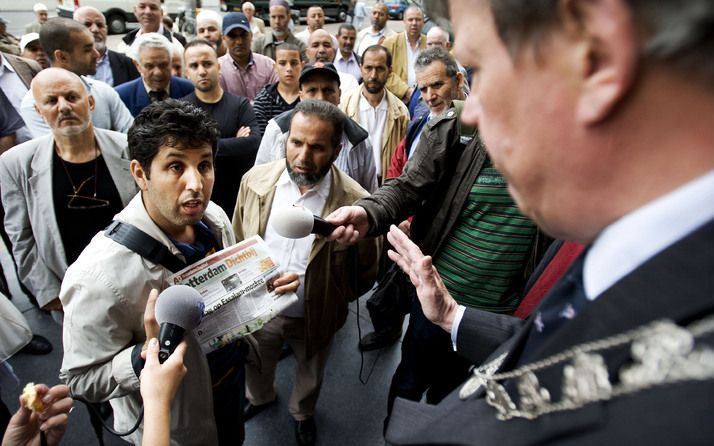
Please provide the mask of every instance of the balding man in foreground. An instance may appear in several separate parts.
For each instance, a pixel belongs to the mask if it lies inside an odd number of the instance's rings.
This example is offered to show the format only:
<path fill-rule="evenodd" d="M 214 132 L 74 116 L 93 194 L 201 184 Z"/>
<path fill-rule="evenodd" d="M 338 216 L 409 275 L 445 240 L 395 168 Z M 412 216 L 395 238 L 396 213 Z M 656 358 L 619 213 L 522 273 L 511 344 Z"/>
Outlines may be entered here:
<path fill-rule="evenodd" d="M 511 193 L 522 210 L 553 236 L 590 245 L 525 323 L 506 317 L 458 307 L 445 289 L 431 261 L 394 228 L 388 237 L 397 250 L 389 255 L 411 276 L 426 316 L 452 335 L 457 351 L 480 366 L 463 386 L 435 407 L 397 399 L 386 439 L 393 444 L 593 444 L 708 444 L 714 442 L 714 426 L 709 422 L 714 384 L 714 280 L 714 152 L 713 147 L 714 79 L 710 55 L 714 36 L 706 31 L 714 16 L 709 0 L 662 1 L 654 11 L 649 3 L 617 0 L 585 2 L 516 1 L 454 0 L 447 2 L 431 1 L 430 18 L 451 14 L 456 35 L 456 56 L 479 71 L 462 117 L 476 125 L 497 168 L 507 177 Z M 340 235 L 349 239 L 350 227 Z"/>
<path fill-rule="evenodd" d="M 19 278 L 37 298 L 39 306 L 47 310 L 63 310 L 58 298 L 60 285 L 68 265 L 73 263 L 95 233 L 104 228 L 137 192 L 130 173 L 126 138 L 124 134 L 94 127 L 89 116 L 95 104 L 95 98 L 88 94 L 80 77 L 64 69 L 49 68 L 40 72 L 32 81 L 32 91 L 38 112 L 51 128 L 51 133 L 15 147 L 0 157 L 0 188 L 5 209 L 5 226 L 12 243 L 13 254 L 17 265 Z"/>

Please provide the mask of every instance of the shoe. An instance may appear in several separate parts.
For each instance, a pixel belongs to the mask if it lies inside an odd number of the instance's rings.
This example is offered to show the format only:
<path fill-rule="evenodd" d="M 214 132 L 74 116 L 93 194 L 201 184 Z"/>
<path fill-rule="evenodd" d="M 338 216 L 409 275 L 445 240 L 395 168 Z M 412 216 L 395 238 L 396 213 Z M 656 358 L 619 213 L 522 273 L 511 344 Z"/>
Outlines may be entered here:
<path fill-rule="evenodd" d="M 267 403 L 259 405 L 254 405 L 250 403 L 247 403 L 244 408 L 244 422 L 249 420 L 263 411 L 275 403 L 275 399 L 274 401 Z"/>
<path fill-rule="evenodd" d="M 301 446 L 313 446 L 316 442 L 316 426 L 313 417 L 301 421 L 295 420 L 295 433 L 297 444 Z"/>
<path fill-rule="evenodd" d="M 397 330 L 393 330 L 377 332 L 371 332 L 362 337 L 359 343 L 359 349 L 362 351 L 369 351 L 383 348 L 393 344 L 395 342 L 401 338 L 402 332 L 401 327 Z"/>
<path fill-rule="evenodd" d="M 53 349 L 53 347 L 49 340 L 39 335 L 33 335 L 32 340 L 19 351 L 22 353 L 37 355 L 45 355 L 50 353 Z"/>

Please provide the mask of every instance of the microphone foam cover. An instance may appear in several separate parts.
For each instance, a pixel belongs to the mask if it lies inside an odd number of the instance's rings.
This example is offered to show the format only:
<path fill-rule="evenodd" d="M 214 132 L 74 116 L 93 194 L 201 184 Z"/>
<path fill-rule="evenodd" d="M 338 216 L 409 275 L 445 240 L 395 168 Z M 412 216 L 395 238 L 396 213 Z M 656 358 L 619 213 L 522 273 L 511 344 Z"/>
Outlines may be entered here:
<path fill-rule="evenodd" d="M 181 327 L 185 330 L 193 330 L 200 322 L 203 316 L 204 308 L 204 303 L 200 294 L 192 287 L 185 285 L 174 285 L 162 291 L 158 297 L 156 304 L 155 311 L 156 318 L 159 324 L 170 323 Z"/>
<path fill-rule="evenodd" d="M 314 221 L 314 217 L 311 211 L 303 207 L 295 206 L 287 206 L 273 212 L 270 219 L 273 227 L 278 234 L 286 238 L 296 239 L 306 237 L 312 232 Z"/>

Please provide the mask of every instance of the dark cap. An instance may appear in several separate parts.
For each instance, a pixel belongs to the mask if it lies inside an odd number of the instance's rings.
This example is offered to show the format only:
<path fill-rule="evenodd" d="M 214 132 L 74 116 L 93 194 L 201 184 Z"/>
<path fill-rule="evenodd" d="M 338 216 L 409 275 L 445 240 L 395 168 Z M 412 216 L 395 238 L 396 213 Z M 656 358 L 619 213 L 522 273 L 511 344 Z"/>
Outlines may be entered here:
<path fill-rule="evenodd" d="M 290 12 L 290 5 L 287 0 L 270 0 L 269 3 L 269 8 L 275 6 L 281 6 L 285 8 L 288 13 Z"/>
<path fill-rule="evenodd" d="M 314 74 L 324 74 L 333 79 L 337 81 L 338 85 L 340 85 L 340 78 L 338 73 L 335 67 L 332 63 L 318 62 L 305 64 L 300 74 L 299 79 L 299 84 L 302 84 L 306 78 Z"/>
<path fill-rule="evenodd" d="M 232 12 L 227 14 L 223 18 L 222 27 L 222 31 L 224 35 L 229 34 L 233 29 L 238 28 L 242 29 L 248 32 L 252 32 L 250 25 L 247 18 L 243 13 L 237 12 Z"/>

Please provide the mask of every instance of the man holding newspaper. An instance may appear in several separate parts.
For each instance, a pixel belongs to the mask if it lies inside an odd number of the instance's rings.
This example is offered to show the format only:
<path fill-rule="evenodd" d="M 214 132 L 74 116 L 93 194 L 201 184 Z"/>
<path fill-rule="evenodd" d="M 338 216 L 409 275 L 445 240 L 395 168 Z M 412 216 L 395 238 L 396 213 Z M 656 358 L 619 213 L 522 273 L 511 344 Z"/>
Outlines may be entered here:
<path fill-rule="evenodd" d="M 373 285 L 376 274 L 379 239 L 368 238 L 351 247 L 311 236 L 295 240 L 281 237 L 273 227 L 272 216 L 290 205 L 302 206 L 316 215 L 325 216 L 341 206 L 350 204 L 368 194 L 359 184 L 332 165 L 341 148 L 340 141 L 346 116 L 334 105 L 323 101 L 306 100 L 298 104 L 294 111 L 286 144 L 286 158 L 254 167 L 243 178 L 233 219 L 233 226 L 237 240 L 260 234 L 283 269 L 298 272 L 301 281 L 297 291 L 298 300 L 253 334 L 259 345 L 260 365 L 249 360 L 246 369 L 247 396 L 250 403 L 246 409 L 246 420 L 277 400 L 274 385 L 275 368 L 279 359 L 283 342 L 287 342 L 294 352 L 297 363 L 295 383 L 289 401 L 289 410 L 295 421 L 295 434 L 299 445 L 315 444 L 316 430 L 313 416 L 321 385 L 325 365 L 333 336 L 346 320 L 348 304 Z"/>
<path fill-rule="evenodd" d="M 59 295 L 65 310 L 64 328 L 64 357 L 60 376 L 70 387 L 72 394 L 93 401 L 111 401 L 115 416 L 115 430 L 128 431 L 137 420 L 141 409 L 139 376 L 143 365 L 142 353 L 149 339 L 159 336 L 154 314 L 157 291 L 166 288 L 175 277 L 223 253 L 222 248 L 233 247 L 235 241 L 228 218 L 220 207 L 209 201 L 214 181 L 213 162 L 217 146 L 218 130 L 215 122 L 204 112 L 186 103 L 174 100 L 167 100 L 147 106 L 137 117 L 128 134 L 131 172 L 141 191 L 116 218 L 108 230 L 97 234 L 65 275 Z M 244 369 L 245 341 L 232 342 L 206 355 L 194 334 L 186 333 L 187 347 L 185 362 L 188 372 L 178 390 L 171 409 L 171 442 L 183 445 L 229 445 L 242 444 L 244 434 L 241 403 L 244 386 Z M 142 231 L 147 241 L 164 250 L 174 262 L 154 260 L 124 239 L 116 238 L 120 228 Z M 298 285 L 296 274 L 275 272 L 269 279 L 274 293 L 280 294 L 295 291 Z M 141 444 L 141 428 L 126 438 L 135 444 Z M 236 277 L 225 282 L 237 285 L 240 280 Z"/>

